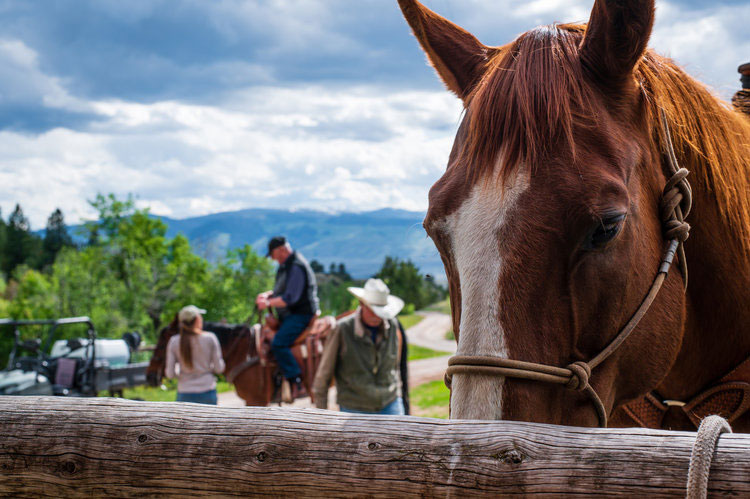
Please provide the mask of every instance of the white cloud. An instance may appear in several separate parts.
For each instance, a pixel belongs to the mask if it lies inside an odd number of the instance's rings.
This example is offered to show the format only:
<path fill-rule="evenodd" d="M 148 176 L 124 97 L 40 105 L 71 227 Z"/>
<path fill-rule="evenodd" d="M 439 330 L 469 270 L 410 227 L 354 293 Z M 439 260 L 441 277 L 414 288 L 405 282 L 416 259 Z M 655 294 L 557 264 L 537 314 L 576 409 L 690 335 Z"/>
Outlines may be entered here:
<path fill-rule="evenodd" d="M 426 209 L 427 190 L 443 171 L 461 109 L 460 102 L 446 92 L 416 92 L 388 93 L 377 87 L 330 89 L 319 87 L 287 88 L 264 88 L 242 91 L 231 97 L 224 108 L 161 101 L 150 105 L 116 101 L 92 102 L 91 107 L 105 118 L 85 133 L 58 129 L 33 137 L 11 132 L 0 133 L 0 197 L 5 214 L 12 210 L 11 201 L 19 201 L 35 227 L 42 227 L 50 212 L 60 206 L 70 223 L 93 215 L 86 202 L 97 193 L 137 194 L 139 206 L 151 206 L 153 212 L 179 218 L 253 206 L 334 210 L 368 210 L 388 206 L 407 209 Z"/>
<path fill-rule="evenodd" d="M 15 39 L 0 39 L 0 103 L 7 105 L 35 104 L 74 111 L 88 111 L 88 107 L 85 102 L 70 95 L 65 88 L 61 80 L 43 73 L 39 67 L 38 54 L 23 42 Z"/>
<path fill-rule="evenodd" d="M 97 193 L 136 194 L 140 206 L 150 206 L 155 213 L 183 217 L 256 206 L 337 210 L 368 210 L 387 206 L 411 209 L 425 209 L 429 187 L 443 172 L 461 111 L 461 103 L 445 90 L 415 91 L 391 88 L 367 83 L 371 75 L 363 74 L 360 84 L 306 85 L 293 78 L 285 83 L 275 72 L 289 68 L 267 64 L 267 60 L 286 61 L 285 54 L 328 54 L 319 64 L 358 54 L 363 59 L 376 53 L 384 37 L 392 37 L 392 31 L 378 32 L 370 18 L 380 7 L 371 1 L 361 15 L 346 2 L 279 0 L 272 2 L 218 0 L 205 10 L 205 22 L 215 27 L 224 39 L 249 44 L 247 34 L 272 40 L 255 59 L 198 57 L 180 69 L 179 77 L 210 81 L 211 74 L 221 74 L 226 86 L 206 105 L 189 104 L 176 98 L 148 103 L 114 99 L 89 101 L 80 97 L 70 81 L 45 73 L 38 54 L 25 41 L 0 37 L 0 103 L 24 104 L 102 116 L 80 131 L 59 128 L 37 135 L 0 131 L 0 203 L 5 217 L 19 201 L 35 227 L 42 227 L 49 213 L 60 206 L 70 223 L 95 215 L 85 201 Z M 750 4 L 693 7 L 674 0 L 659 2 L 651 46 L 677 60 L 691 74 L 715 87 L 727 99 L 738 87 L 736 68 L 750 53 L 750 43 L 743 20 L 750 18 Z M 428 6 L 476 34 L 484 43 L 501 44 L 537 24 L 587 20 L 593 0 L 534 0 L 530 3 L 517 0 L 426 0 Z M 161 0 L 130 9 L 113 0 L 99 5 L 114 18 L 137 25 L 170 3 Z M 161 61 L 156 53 L 137 62 L 147 69 Z M 401 57 L 400 48 L 389 47 L 380 57 Z M 327 67 L 316 68 L 316 62 L 302 68 L 325 75 Z M 416 57 L 416 40 L 409 38 L 412 51 L 402 57 Z M 408 38 L 408 26 L 399 19 L 399 32 Z M 196 0 L 185 3 L 198 9 L 208 4 Z M 412 83 L 410 74 L 399 77 L 404 86 Z M 358 34 L 365 22 L 371 31 L 368 36 Z M 383 9 L 396 16 L 396 2 Z M 423 68 L 423 55 L 413 64 Z M 323 81 L 318 73 L 310 78 Z"/>
<path fill-rule="evenodd" d="M 746 24 L 740 21 L 750 19 L 750 4 L 715 6 L 695 10 L 687 9 L 678 3 L 664 2 L 658 5 L 656 21 L 650 44 L 660 53 L 671 57 L 695 78 L 711 86 L 722 97 L 728 100 L 739 88 L 739 75 L 736 70 L 741 63 L 747 62 L 747 58 L 750 53 L 750 39 L 746 35 Z M 741 29 L 735 29 L 741 23 Z"/>

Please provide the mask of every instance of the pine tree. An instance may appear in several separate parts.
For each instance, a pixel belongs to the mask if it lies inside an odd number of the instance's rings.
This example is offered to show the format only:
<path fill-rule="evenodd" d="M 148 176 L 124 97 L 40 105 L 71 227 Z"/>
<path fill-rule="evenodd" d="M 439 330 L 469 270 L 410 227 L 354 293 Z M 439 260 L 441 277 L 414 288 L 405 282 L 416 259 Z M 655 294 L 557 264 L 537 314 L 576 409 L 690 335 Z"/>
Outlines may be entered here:
<path fill-rule="evenodd" d="M 4 269 L 4 263 L 6 259 L 7 237 L 7 225 L 2 216 L 2 211 L 0 208 L 0 270 Z"/>
<path fill-rule="evenodd" d="M 58 207 L 48 218 L 45 235 L 43 242 L 42 265 L 45 266 L 53 263 L 59 251 L 64 247 L 69 247 L 73 246 L 73 242 L 67 230 L 61 210 Z"/>
<path fill-rule="evenodd" d="M 10 216 L 8 222 L 6 242 L 5 257 L 2 270 L 9 276 L 16 266 L 24 263 L 35 268 L 40 263 L 41 241 L 39 237 L 31 233 L 28 219 L 25 216 L 19 204 L 18 203 Z"/>
<path fill-rule="evenodd" d="M 342 262 L 343 263 L 339 263 L 336 274 L 339 278 L 345 281 L 349 281 L 353 279 L 352 278 L 347 271 L 344 263 Z"/>

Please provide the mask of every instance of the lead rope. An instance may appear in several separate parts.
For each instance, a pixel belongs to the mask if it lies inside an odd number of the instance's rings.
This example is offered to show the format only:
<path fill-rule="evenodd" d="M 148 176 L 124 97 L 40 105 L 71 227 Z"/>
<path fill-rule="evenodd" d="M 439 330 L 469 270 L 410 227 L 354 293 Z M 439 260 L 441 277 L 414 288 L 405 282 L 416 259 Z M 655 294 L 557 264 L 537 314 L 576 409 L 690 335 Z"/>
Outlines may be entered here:
<path fill-rule="evenodd" d="M 647 294 L 636 311 L 628 322 L 611 342 L 601 352 L 588 362 L 576 361 L 563 368 L 540 364 L 488 356 L 455 355 L 449 359 L 449 365 L 444 377 L 445 384 L 450 390 L 453 374 L 476 374 L 493 375 L 565 385 L 568 389 L 581 391 L 587 394 L 596 410 L 600 426 L 607 427 L 607 413 L 603 403 L 589 382 L 591 371 L 605 360 L 627 339 L 647 312 L 655 299 L 671 267 L 675 254 L 679 256 L 679 263 L 685 286 L 687 286 L 688 274 L 683 244 L 689 235 L 690 225 L 683 220 L 690 212 L 692 204 L 692 190 L 686 178 L 689 173 L 687 169 L 679 167 L 676 157 L 664 110 L 660 109 L 660 127 L 662 140 L 666 145 L 667 164 L 669 176 L 663 191 L 660 203 L 660 215 L 665 236 L 668 244 L 653 282 Z"/>
<path fill-rule="evenodd" d="M 707 499 L 707 494 L 711 462 L 722 433 L 731 433 L 732 431 L 726 419 L 716 415 L 712 415 L 703 419 L 698 430 L 691 454 L 688 474 L 686 499 Z"/>

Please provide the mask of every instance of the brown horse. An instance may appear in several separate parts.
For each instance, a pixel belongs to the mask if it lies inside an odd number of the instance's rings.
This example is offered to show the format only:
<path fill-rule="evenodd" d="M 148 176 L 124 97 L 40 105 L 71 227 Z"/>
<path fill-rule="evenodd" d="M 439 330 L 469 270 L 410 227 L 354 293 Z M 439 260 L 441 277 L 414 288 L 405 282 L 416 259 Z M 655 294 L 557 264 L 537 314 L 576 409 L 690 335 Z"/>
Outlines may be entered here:
<path fill-rule="evenodd" d="M 274 322 L 267 319 L 263 325 L 228 324 L 205 322 L 203 329 L 214 333 L 219 340 L 226 366 L 225 375 L 228 381 L 234 384 L 238 396 L 251 406 L 263 406 L 280 401 L 280 377 L 276 363 L 271 354 L 271 343 L 275 333 Z M 335 321 L 333 317 L 316 318 L 292 347 L 292 352 L 300 365 L 305 392 L 295 394 L 300 398 L 312 393 L 312 382 L 322 353 L 325 336 Z M 152 385 L 159 386 L 164 375 L 167 343 L 173 335 L 178 334 L 177 316 L 173 321 L 160 332 L 159 338 L 147 371 L 147 377 Z"/>
<path fill-rule="evenodd" d="M 733 111 L 670 60 L 646 49 L 654 18 L 654 0 L 596 0 L 588 25 L 559 24 L 535 28 L 500 48 L 482 45 L 474 36 L 412 0 L 398 0 L 405 17 L 443 82 L 464 102 L 465 112 L 444 174 L 431 189 L 425 227 L 441 253 L 449 283 L 458 354 L 452 372 L 451 415 L 457 418 L 502 419 L 589 426 L 599 424 L 648 426 L 691 430 L 702 415 L 716 411 L 729 418 L 737 431 L 750 431 L 750 333 L 750 119 Z M 690 279 L 676 268 L 666 275 L 671 259 L 664 249 L 685 239 L 688 227 L 681 219 L 690 209 L 690 186 L 680 178 L 679 167 L 688 169 L 693 201 L 690 236 L 677 260 L 683 270 L 687 262 Z M 629 335 L 624 333 L 634 314 L 643 316 Z M 669 159 L 673 144 L 676 162 Z"/>

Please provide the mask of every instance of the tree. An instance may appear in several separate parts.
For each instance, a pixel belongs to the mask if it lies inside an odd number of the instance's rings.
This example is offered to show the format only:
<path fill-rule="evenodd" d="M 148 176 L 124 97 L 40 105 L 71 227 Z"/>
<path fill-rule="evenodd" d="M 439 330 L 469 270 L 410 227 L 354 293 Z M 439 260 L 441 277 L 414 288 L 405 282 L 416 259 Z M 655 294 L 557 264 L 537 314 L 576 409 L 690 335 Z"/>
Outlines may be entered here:
<path fill-rule="evenodd" d="M 324 267 L 320 262 L 315 259 L 314 259 L 310 261 L 310 263 L 311 269 L 316 273 L 322 273 L 326 272 Z"/>
<path fill-rule="evenodd" d="M 339 278 L 343 280 L 348 281 L 352 280 L 352 279 L 351 275 L 347 272 L 344 262 L 340 263 L 339 262 L 336 272 L 336 274 Z"/>
<path fill-rule="evenodd" d="M 88 200 L 89 204 L 98 211 L 98 219 L 94 221 L 85 222 L 85 227 L 88 232 L 88 244 L 91 245 L 99 244 L 114 237 L 118 233 L 121 222 L 131 216 L 135 211 L 135 204 L 131 194 L 126 200 L 118 200 L 115 195 L 110 193 L 107 197 L 99 193 L 94 200 Z"/>
<path fill-rule="evenodd" d="M 52 265 L 59 251 L 64 247 L 73 246 L 73 241 L 67 230 L 61 210 L 58 208 L 52 213 L 48 219 L 42 246 L 42 266 Z"/>
<path fill-rule="evenodd" d="M 202 304 L 207 310 L 206 319 L 215 321 L 224 320 L 234 323 L 244 322 L 251 318 L 254 307 L 254 299 L 258 293 L 271 289 L 273 282 L 273 269 L 270 260 L 255 252 L 249 244 L 240 248 L 228 251 L 227 260 L 218 264 L 210 271 L 210 275 L 206 284 Z"/>
<path fill-rule="evenodd" d="M 2 216 L 2 211 L 0 208 L 0 271 L 1 271 L 5 269 L 6 252 L 7 234 L 7 225 Z M 0 279 L 2 277 L 2 273 L 0 272 Z"/>
<path fill-rule="evenodd" d="M 402 261 L 397 258 L 387 256 L 380 270 L 375 276 L 381 279 L 389 286 L 391 293 L 403 299 L 407 304 L 411 304 L 416 309 L 420 309 L 430 304 L 442 300 L 446 295 L 446 290 L 434 283 L 432 279 L 427 279 L 420 273 L 418 268 L 410 260 Z"/>
<path fill-rule="evenodd" d="M 55 302 L 52 290 L 52 284 L 48 276 L 25 265 L 18 265 L 13 274 L 15 284 L 12 294 L 12 300 L 9 307 L 10 316 L 19 319 L 53 318 L 55 311 Z"/>
<path fill-rule="evenodd" d="M 18 203 L 14 210 L 10 215 L 6 232 L 5 253 L 5 257 L 2 270 L 9 276 L 18 265 L 25 264 L 34 267 L 40 263 L 41 245 L 41 241 L 39 237 L 31 233 L 28 219 L 25 216 L 21 207 Z"/>

